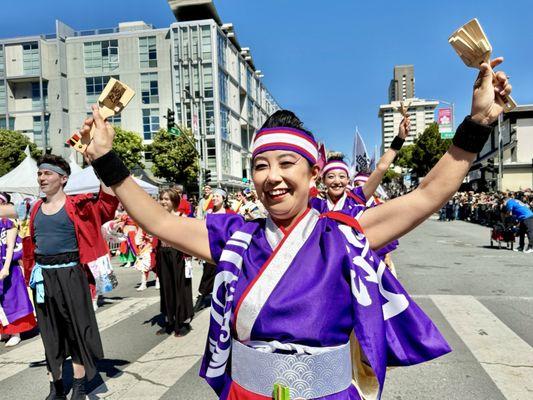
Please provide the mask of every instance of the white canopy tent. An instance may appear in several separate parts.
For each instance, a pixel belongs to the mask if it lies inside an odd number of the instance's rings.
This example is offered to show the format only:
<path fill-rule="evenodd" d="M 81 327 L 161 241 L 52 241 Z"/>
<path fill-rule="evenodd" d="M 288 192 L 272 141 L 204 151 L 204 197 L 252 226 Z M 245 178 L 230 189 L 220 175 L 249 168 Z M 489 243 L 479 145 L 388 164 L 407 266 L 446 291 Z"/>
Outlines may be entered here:
<path fill-rule="evenodd" d="M 24 150 L 26 157 L 15 169 L 0 177 L 0 191 L 11 193 L 19 193 L 34 196 L 38 196 L 40 192 L 37 180 L 37 172 L 38 170 L 36 161 L 30 155 L 29 146 Z"/>
<path fill-rule="evenodd" d="M 93 168 L 89 166 L 77 173 L 71 175 L 65 188 L 65 192 L 70 195 L 84 193 L 98 193 L 100 186 L 100 182 L 94 173 Z M 136 178 L 133 179 L 150 195 L 158 195 L 158 188 L 155 186 Z"/>

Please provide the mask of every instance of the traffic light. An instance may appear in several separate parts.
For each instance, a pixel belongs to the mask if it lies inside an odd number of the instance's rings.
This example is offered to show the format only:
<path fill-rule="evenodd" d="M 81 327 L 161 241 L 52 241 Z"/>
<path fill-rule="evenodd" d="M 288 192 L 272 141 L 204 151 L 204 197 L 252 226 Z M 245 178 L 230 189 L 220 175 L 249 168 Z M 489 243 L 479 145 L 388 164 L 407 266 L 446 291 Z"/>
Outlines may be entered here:
<path fill-rule="evenodd" d="M 211 170 L 206 169 L 204 172 L 204 184 L 207 185 L 211 182 Z"/>
<path fill-rule="evenodd" d="M 498 169 L 495 165 L 494 163 L 494 159 L 488 159 L 487 161 L 486 170 L 491 173 L 493 174 L 498 173 Z"/>
<path fill-rule="evenodd" d="M 172 109 L 168 108 L 167 111 L 167 130 L 170 130 L 171 128 L 176 126 L 175 121 L 175 113 Z"/>

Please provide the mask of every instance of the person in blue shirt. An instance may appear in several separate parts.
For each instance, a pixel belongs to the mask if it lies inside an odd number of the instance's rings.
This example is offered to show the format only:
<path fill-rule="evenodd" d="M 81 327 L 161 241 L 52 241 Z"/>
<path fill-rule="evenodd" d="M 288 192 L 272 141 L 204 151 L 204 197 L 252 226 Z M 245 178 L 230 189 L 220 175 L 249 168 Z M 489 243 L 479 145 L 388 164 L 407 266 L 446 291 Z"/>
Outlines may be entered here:
<path fill-rule="evenodd" d="M 519 200 L 515 198 L 508 198 L 505 202 L 506 210 L 519 221 L 519 246 L 515 251 L 523 251 L 526 253 L 533 253 L 533 212 L 530 207 Z M 526 232 L 528 237 L 528 245 L 526 249 L 525 245 L 525 238 Z"/>

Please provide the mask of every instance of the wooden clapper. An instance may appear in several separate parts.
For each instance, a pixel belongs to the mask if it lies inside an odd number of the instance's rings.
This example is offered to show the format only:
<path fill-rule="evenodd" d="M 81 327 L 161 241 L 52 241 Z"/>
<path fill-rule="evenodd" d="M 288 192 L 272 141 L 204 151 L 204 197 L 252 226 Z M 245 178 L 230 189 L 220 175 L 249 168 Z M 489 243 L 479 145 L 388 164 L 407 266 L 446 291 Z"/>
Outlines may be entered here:
<path fill-rule="evenodd" d="M 479 66 L 484 62 L 489 63 L 492 51 L 492 47 L 482 28 L 477 19 L 473 19 L 455 31 L 449 38 L 449 42 L 466 65 L 470 67 L 479 69 Z M 504 96 L 498 95 L 496 99 L 499 104 L 504 108 L 504 112 L 508 112 L 515 108 L 517 104 L 510 96 Z"/>
<path fill-rule="evenodd" d="M 123 110 L 135 95 L 134 91 L 124 83 L 111 77 L 109 81 L 98 99 L 98 105 L 101 116 L 105 119 L 109 118 L 118 114 Z M 89 134 L 89 135 L 82 136 L 77 131 L 65 142 L 79 152 L 84 153 L 93 136 L 95 127 L 94 123 Z"/>

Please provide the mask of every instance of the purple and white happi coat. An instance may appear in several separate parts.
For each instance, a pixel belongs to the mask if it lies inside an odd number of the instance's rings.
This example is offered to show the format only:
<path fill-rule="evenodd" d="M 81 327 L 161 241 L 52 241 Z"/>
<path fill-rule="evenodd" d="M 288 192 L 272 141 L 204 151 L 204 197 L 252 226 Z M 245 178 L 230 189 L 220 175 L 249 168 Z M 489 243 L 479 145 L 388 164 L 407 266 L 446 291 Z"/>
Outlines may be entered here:
<path fill-rule="evenodd" d="M 10 273 L 8 277 L 0 281 L 0 324 L 6 326 L 29 314 L 33 313 L 33 307 L 29 299 L 24 278 L 21 269 L 18 265 L 18 260 L 22 258 L 22 243 L 20 237 L 17 236 L 14 250 L 10 267 Z M 15 226 L 13 222 L 6 218 L 0 218 L 0 269 L 3 265 L 7 254 L 7 232 Z"/>
<path fill-rule="evenodd" d="M 347 343 L 352 332 L 356 335 L 362 350 L 379 383 L 378 399 L 384 386 L 386 367 L 411 365 L 430 360 L 452 351 L 432 322 L 409 296 L 369 245 L 364 235 L 330 218 L 322 218 L 317 210 L 309 209 L 300 221 L 285 235 L 270 218 L 246 222 L 238 215 L 211 215 L 206 218 L 212 259 L 217 263 L 217 273 L 214 286 L 208 339 L 200 373 L 219 395 L 221 399 L 226 399 L 232 382 L 230 362 L 232 337 L 251 347 L 269 347 L 273 350 L 290 348 L 298 352 L 308 349 L 339 346 Z M 329 400 L 354 400 L 360 398 L 356 389 L 352 386 L 344 391 L 321 398 Z M 348 216 L 355 217 L 365 206 L 357 206 Z"/>
<path fill-rule="evenodd" d="M 310 199 L 310 206 L 321 213 L 324 213 L 330 211 L 341 211 L 358 218 L 364 210 L 360 205 L 366 205 L 366 209 L 377 206 L 381 204 L 376 201 L 373 196 L 367 200 L 364 194 L 362 186 L 357 186 L 344 193 L 342 197 L 335 203 L 328 196 L 325 200 L 317 197 Z M 398 240 L 394 240 L 376 251 L 376 253 L 380 258 L 384 258 L 389 253 L 395 250 L 399 245 Z M 356 215 L 354 214 L 354 210 L 358 210 Z"/>

